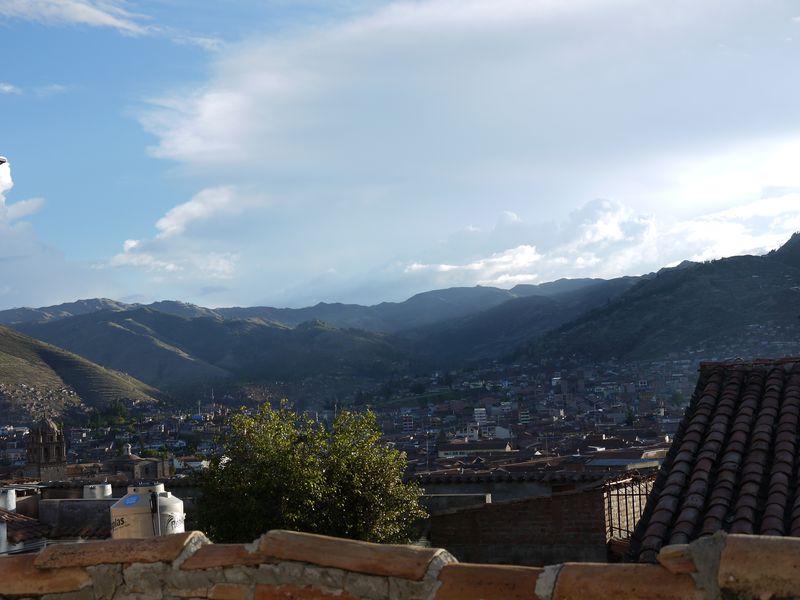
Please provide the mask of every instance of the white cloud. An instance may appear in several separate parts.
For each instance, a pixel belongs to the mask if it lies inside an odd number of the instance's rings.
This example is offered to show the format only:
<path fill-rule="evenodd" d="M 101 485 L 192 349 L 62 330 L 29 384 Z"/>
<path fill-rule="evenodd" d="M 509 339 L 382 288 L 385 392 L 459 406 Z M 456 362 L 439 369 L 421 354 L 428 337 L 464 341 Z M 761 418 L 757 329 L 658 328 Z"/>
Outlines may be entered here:
<path fill-rule="evenodd" d="M 125 35 L 138 36 L 155 36 L 170 39 L 174 44 L 194 46 L 207 51 L 217 51 L 224 47 L 224 41 L 213 36 L 190 33 L 174 27 L 152 23 L 148 16 L 133 12 L 126 7 L 130 4 L 127 0 L 0 0 L 0 16 L 37 22 L 49 25 L 78 25 L 114 29 Z M 40 88 L 37 93 L 44 94 L 64 91 L 53 85 L 50 89 Z"/>
<path fill-rule="evenodd" d="M 411 273 L 430 271 L 437 273 L 460 277 L 465 276 L 479 285 L 499 285 L 517 280 L 531 281 L 538 277 L 535 273 L 528 272 L 542 257 L 532 245 L 521 245 L 479 260 L 461 265 L 413 263 L 406 268 L 406 272 Z"/>
<path fill-rule="evenodd" d="M 13 188 L 13 181 L 9 162 L 0 163 L 0 206 L 4 205 L 5 201 L 5 194 Z"/>
<path fill-rule="evenodd" d="M 64 93 L 70 90 L 70 86 L 65 85 L 56 83 L 52 83 L 37 87 L 34 91 L 37 96 L 41 98 L 45 98 L 50 96 Z"/>
<path fill-rule="evenodd" d="M 61 84 L 53 83 L 26 89 L 20 87 L 9 83 L 0 82 L 0 94 L 29 95 L 31 94 L 39 98 L 46 98 L 50 96 L 67 92 L 71 87 Z"/>
<path fill-rule="evenodd" d="M 42 206 L 44 201 L 40 198 L 33 198 L 17 202 L 11 205 L 6 204 L 6 193 L 10 191 L 14 186 L 10 164 L 7 162 L 0 164 L 0 226 L 6 225 L 10 222 L 38 212 Z"/>
<path fill-rule="evenodd" d="M 7 217 L 9 221 L 17 220 L 36 213 L 40 211 L 44 203 L 43 198 L 32 198 L 25 200 L 19 201 L 6 207 L 7 209 Z"/>
<path fill-rule="evenodd" d="M 682 0 L 668 7 L 634 0 L 528 1 L 431 0 L 424 2 L 394 2 L 367 15 L 327 25 L 262 36 L 224 48 L 211 64 L 210 76 L 201 84 L 164 92 L 139 119 L 155 138 L 152 155 L 182 163 L 190 173 L 269 186 L 271 194 L 301 184 L 320 204 L 382 185 L 385 201 L 404 201 L 408 212 L 438 208 L 437 218 L 460 211 L 475 226 L 486 216 L 486 205 L 494 199 L 524 220 L 563 218 L 579 201 L 598 196 L 618 199 L 638 211 L 664 214 L 673 210 L 698 213 L 722 202 L 742 202 L 765 186 L 768 174 L 790 180 L 797 171 L 789 160 L 759 160 L 777 146 L 800 141 L 800 117 L 789 100 L 800 92 L 800 67 L 786 51 L 771 44 L 774 15 L 745 0 L 720 5 Z M 779 151 L 781 157 L 797 156 L 787 147 Z M 742 30 L 757 48 L 747 47 Z M 743 52 L 759 53 L 745 61 Z"/>
<path fill-rule="evenodd" d="M 194 284 L 206 282 L 210 280 L 223 280 L 232 278 L 236 273 L 236 267 L 240 256 L 230 253 L 202 252 L 185 248 L 167 250 L 157 245 L 146 243 L 129 244 L 133 240 L 127 240 L 123 248 L 123 252 L 115 255 L 108 262 L 95 265 L 96 269 L 133 267 L 157 275 L 152 281 L 165 282 L 169 284 Z M 164 254 L 169 255 L 169 259 L 159 258 Z M 162 296 L 155 295 L 154 299 Z"/>
<path fill-rule="evenodd" d="M 0 94 L 21 94 L 21 90 L 16 86 L 12 84 L 4 82 L 0 82 Z"/>
<path fill-rule="evenodd" d="M 172 33 L 170 36 L 173 42 L 179 45 L 195 46 L 210 52 L 216 52 L 222 50 L 225 46 L 225 42 L 218 38 L 211 36 L 194 35 L 177 33 Z"/>
<path fill-rule="evenodd" d="M 785 210 L 772 218 L 734 213 L 709 219 L 731 206 L 764 208 L 765 196 L 785 196 L 800 185 L 800 115 L 791 99 L 800 95 L 800 63 L 784 43 L 790 5 L 780 0 L 767 8 L 749 0 L 713 3 L 678 0 L 668 6 L 640 0 L 527 1 L 431 0 L 382 4 L 371 12 L 308 28 L 290 28 L 223 47 L 213 57 L 206 81 L 163 91 L 139 119 L 154 138 L 151 154 L 179 164 L 179 174 L 198 179 L 208 191 L 233 180 L 277 199 L 268 214 L 244 210 L 229 217 L 237 225 L 226 235 L 202 234 L 218 254 L 238 256 L 229 281 L 266 302 L 330 299 L 360 302 L 402 298 L 427 288 L 478 283 L 504 285 L 563 277 L 608 276 L 644 272 L 687 257 L 710 257 L 768 246 L 788 234 L 797 214 Z M 196 198 L 165 213 L 152 238 L 131 251 L 191 270 L 197 268 L 182 259 L 190 252 L 207 252 L 199 241 L 200 229 L 235 207 L 222 197 Z"/>
<path fill-rule="evenodd" d="M 238 194 L 233 186 L 225 186 L 215 188 L 202 190 L 190 200 L 171 209 L 161 218 L 156 223 L 156 227 L 159 231 L 157 237 L 162 239 L 184 233 L 189 224 L 196 221 L 207 220 L 213 217 L 234 216 L 261 202 Z"/>
<path fill-rule="evenodd" d="M 698 217 L 689 221 L 676 224 L 664 237 L 685 249 L 685 258 L 698 261 L 713 259 L 740 254 L 762 254 L 779 246 L 800 228 L 800 192 L 790 192 L 774 197 L 767 197 L 744 205 Z"/>
<path fill-rule="evenodd" d="M 233 186 L 223 186 L 202 190 L 186 202 L 173 207 L 155 223 L 156 235 L 150 239 L 129 239 L 124 241 L 122 252 L 115 255 L 108 261 L 95 266 L 100 269 L 115 268 L 132 268 L 153 274 L 159 282 L 188 287 L 196 290 L 199 285 L 204 286 L 208 280 L 227 280 L 239 275 L 237 270 L 241 257 L 240 253 L 229 249 L 231 244 L 224 242 L 230 231 L 228 224 L 236 227 L 237 219 L 247 220 L 269 205 L 259 194 L 249 194 Z"/>
<path fill-rule="evenodd" d="M 113 267 L 134 267 L 143 268 L 148 271 L 161 271 L 169 273 L 174 273 L 182 270 L 184 268 L 174 263 L 158 259 L 150 253 L 144 252 L 137 250 L 139 243 L 137 240 L 126 240 L 123 246 L 123 252 L 112 257 L 106 266 Z M 98 265 L 99 269 L 105 265 Z"/>
<path fill-rule="evenodd" d="M 125 9 L 124 3 L 114 0 L 0 0 L 0 16 L 36 21 L 48 24 L 71 24 L 113 28 L 123 33 L 137 35 L 145 33 L 146 29 L 139 21 L 141 17 Z"/>
<path fill-rule="evenodd" d="M 800 192 L 787 192 L 728 209 L 673 223 L 660 223 L 651 215 L 638 215 L 631 209 L 617 202 L 593 200 L 571 214 L 569 219 L 557 226 L 556 242 L 541 250 L 529 245 L 519 245 L 463 264 L 410 262 L 404 267 L 404 274 L 415 279 L 414 283 L 422 288 L 458 285 L 492 285 L 500 287 L 510 287 L 519 283 L 537 283 L 565 277 L 613 277 L 645 273 L 686 260 L 702 261 L 743 254 L 763 254 L 783 244 L 800 226 Z M 477 248 L 486 240 L 498 241 L 494 230 L 486 230 L 473 239 Z M 495 229 L 506 235 L 509 231 L 501 219 Z M 525 230 L 535 235 L 535 228 Z"/>

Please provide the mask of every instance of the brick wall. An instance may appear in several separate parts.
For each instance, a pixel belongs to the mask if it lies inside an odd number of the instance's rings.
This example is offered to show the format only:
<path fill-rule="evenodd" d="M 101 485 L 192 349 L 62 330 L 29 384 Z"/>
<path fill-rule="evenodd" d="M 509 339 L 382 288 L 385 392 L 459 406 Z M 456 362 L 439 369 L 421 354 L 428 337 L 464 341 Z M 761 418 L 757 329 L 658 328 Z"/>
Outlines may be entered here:
<path fill-rule="evenodd" d="M 528 565 L 541 565 L 571 561 L 605 561 L 607 556 L 604 493 L 602 489 L 597 489 L 544 497 L 490 504 L 474 509 L 467 509 L 447 514 L 430 516 L 428 535 L 432 545 L 447 548 L 457 559 L 473 562 Z"/>
<path fill-rule="evenodd" d="M 489 481 L 461 481 L 455 482 L 423 481 L 423 486 L 426 494 L 434 495 L 441 494 L 491 494 L 493 502 L 544 496 L 549 496 L 552 492 L 552 485 L 535 481 Z"/>

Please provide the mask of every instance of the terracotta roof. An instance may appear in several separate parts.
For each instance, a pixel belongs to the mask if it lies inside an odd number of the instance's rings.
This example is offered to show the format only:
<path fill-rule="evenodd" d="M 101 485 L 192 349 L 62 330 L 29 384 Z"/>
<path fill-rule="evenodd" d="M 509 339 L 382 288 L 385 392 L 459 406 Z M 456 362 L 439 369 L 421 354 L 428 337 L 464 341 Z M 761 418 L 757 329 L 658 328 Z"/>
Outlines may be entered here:
<path fill-rule="evenodd" d="M 12 543 L 17 543 L 45 537 L 50 533 L 50 527 L 33 518 L 18 513 L 0 509 L 0 519 L 6 523 L 7 527 L 7 540 Z"/>
<path fill-rule="evenodd" d="M 438 444 L 437 451 L 489 450 L 503 450 L 511 444 L 510 440 L 496 439 L 484 439 L 486 440 L 466 441 L 452 441 Z"/>
<path fill-rule="evenodd" d="M 654 488 L 632 541 L 632 553 L 638 560 L 652 562 L 663 545 L 685 543 L 720 530 L 736 533 L 787 536 L 800 536 L 800 488 L 797 484 L 800 465 L 798 458 L 798 433 L 800 429 L 800 359 L 785 359 L 778 361 L 763 361 L 701 364 L 698 381 L 693 397 L 657 478 Z"/>
<path fill-rule="evenodd" d="M 61 525 L 53 528 L 49 535 L 49 539 L 71 539 L 75 538 L 88 539 L 107 539 L 111 537 L 111 527 L 110 522 L 105 521 L 101 524 L 79 525 Z"/>

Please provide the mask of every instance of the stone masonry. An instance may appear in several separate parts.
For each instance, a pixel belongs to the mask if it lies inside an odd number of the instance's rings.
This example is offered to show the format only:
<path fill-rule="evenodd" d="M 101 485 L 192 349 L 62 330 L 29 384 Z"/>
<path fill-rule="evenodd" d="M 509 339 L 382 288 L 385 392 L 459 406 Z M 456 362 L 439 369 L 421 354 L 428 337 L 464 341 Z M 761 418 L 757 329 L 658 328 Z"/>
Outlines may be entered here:
<path fill-rule="evenodd" d="M 657 564 L 565 563 L 542 568 L 460 563 L 443 549 L 374 544 L 285 531 L 270 531 L 251 544 L 211 544 L 200 531 L 143 540 L 121 540 L 51 545 L 37 554 L 0 557 L 0 598 L 43 598 L 47 600 L 188 599 L 235 600 L 477 600 L 481 599 L 540 600 L 649 598 L 663 600 L 741 598 L 787 598 L 800 596 L 800 538 L 719 534 L 685 545 L 663 547 Z"/>

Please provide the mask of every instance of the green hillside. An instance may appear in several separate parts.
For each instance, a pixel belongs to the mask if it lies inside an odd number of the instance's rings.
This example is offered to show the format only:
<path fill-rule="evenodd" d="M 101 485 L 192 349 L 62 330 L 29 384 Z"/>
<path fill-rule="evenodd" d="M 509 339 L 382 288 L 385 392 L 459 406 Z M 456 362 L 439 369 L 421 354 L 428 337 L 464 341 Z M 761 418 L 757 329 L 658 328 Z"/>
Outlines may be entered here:
<path fill-rule="evenodd" d="M 529 340 L 572 320 L 592 309 L 605 305 L 631 288 L 640 278 L 622 277 L 606 281 L 602 280 L 563 280 L 550 286 L 530 286 L 513 288 L 518 293 L 531 292 L 531 295 L 514 298 L 491 308 L 464 317 L 456 318 L 400 333 L 402 337 L 410 342 L 415 354 L 438 366 L 449 368 L 474 360 L 493 358 L 506 354 Z M 534 295 L 533 292 L 547 292 L 548 295 Z"/>
<path fill-rule="evenodd" d="M 527 355 L 556 358 L 569 356 L 597 359 L 616 357 L 621 359 L 662 358 L 670 354 L 697 355 L 706 358 L 754 357 L 795 352 L 800 341 L 800 269 L 784 259 L 786 254 L 772 254 L 764 256 L 740 256 L 660 271 L 655 278 L 643 280 L 617 299 L 602 308 L 592 311 L 530 343 Z"/>
<path fill-rule="evenodd" d="M 72 353 L 34 339 L 0 325 L 0 398 L 9 410 L 19 409 L 34 412 L 44 411 L 53 414 L 59 414 L 66 404 L 81 401 L 90 406 L 101 406 L 112 400 L 130 399 L 150 402 L 160 395 L 158 391 L 128 376 L 100 366 Z"/>
<path fill-rule="evenodd" d="M 187 327 L 191 320 L 141 308 L 127 311 L 104 311 L 72 317 L 46 323 L 28 324 L 17 328 L 37 338 L 68 349 L 96 363 L 128 374 L 157 387 L 169 387 L 189 381 L 206 381 L 226 378 L 230 375 L 226 370 L 208 363 L 186 350 L 183 346 L 213 349 L 215 342 L 201 331 Z"/>
<path fill-rule="evenodd" d="M 99 364 L 122 371 L 161 389 L 176 389 L 189 384 L 219 380 L 260 380 L 266 378 L 293 379 L 322 374 L 343 374 L 383 375 L 407 362 L 407 356 L 395 347 L 385 335 L 350 329 L 339 329 L 315 320 L 292 328 L 258 319 L 226 319 L 219 317 L 187 318 L 146 308 L 132 310 L 96 312 L 45 323 L 29 323 L 17 327 L 35 337 L 68 349 Z"/>

